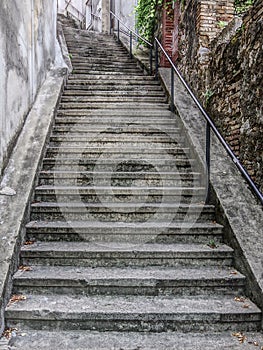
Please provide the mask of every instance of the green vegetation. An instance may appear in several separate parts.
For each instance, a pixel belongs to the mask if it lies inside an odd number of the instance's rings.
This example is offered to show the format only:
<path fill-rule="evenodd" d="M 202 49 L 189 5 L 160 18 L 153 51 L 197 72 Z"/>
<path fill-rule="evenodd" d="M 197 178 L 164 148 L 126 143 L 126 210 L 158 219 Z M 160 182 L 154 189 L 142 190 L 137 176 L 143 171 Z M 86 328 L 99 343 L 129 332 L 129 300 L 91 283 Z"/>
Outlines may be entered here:
<path fill-rule="evenodd" d="M 228 23 L 229 22 L 224 21 L 221 21 L 217 22 L 217 25 L 220 26 L 218 27 L 222 29 L 226 27 Z"/>
<path fill-rule="evenodd" d="M 156 26 L 156 13 L 157 9 L 164 6 L 164 0 L 138 0 L 138 4 L 135 9 L 137 20 L 136 26 L 139 32 L 139 34 L 147 40 L 151 42 L 153 41 L 154 33 Z M 248 10 L 251 5 L 256 1 L 254 0 L 235 0 L 235 11 L 237 14 L 241 14 Z M 168 0 L 166 2 L 165 9 L 167 10 L 172 7 L 170 5 L 175 3 L 176 1 L 180 1 L 184 6 L 185 0 Z M 222 28 L 225 26 L 225 22 L 222 21 L 217 24 Z"/>
<path fill-rule="evenodd" d="M 139 34 L 147 40 L 151 42 L 153 38 L 155 26 L 156 16 L 156 9 L 159 4 L 160 6 L 160 1 L 158 0 L 139 0 L 138 3 L 137 7 L 135 8 L 137 21 L 136 26 L 139 32 Z"/>
<path fill-rule="evenodd" d="M 147 40 L 151 42 L 153 41 L 154 32 L 156 24 L 156 12 L 158 7 L 162 7 L 165 1 L 161 0 L 139 0 L 137 5 L 135 9 L 137 21 L 136 26 L 139 32 L 139 34 Z M 177 1 L 183 1 L 181 0 L 169 0 L 166 4 L 166 9 L 168 9 L 169 5 L 174 3 Z"/>
<path fill-rule="evenodd" d="M 237 14 L 241 14 L 247 11 L 252 4 L 256 1 L 254 0 L 235 0 L 235 11 Z"/>
<path fill-rule="evenodd" d="M 205 106 L 207 107 L 211 100 L 211 99 L 213 96 L 215 92 L 209 89 L 207 89 L 203 94 L 205 101 Z"/>

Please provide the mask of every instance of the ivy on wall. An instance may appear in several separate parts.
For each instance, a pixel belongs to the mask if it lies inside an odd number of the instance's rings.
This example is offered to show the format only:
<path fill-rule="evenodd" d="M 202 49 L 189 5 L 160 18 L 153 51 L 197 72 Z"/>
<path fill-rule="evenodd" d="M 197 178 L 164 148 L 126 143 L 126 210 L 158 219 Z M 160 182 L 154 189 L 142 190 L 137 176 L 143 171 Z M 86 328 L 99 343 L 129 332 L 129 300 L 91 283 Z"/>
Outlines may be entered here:
<path fill-rule="evenodd" d="M 168 9 L 169 6 L 175 2 L 181 0 L 167 0 L 166 2 L 163 0 L 139 0 L 137 5 L 135 9 L 136 13 L 136 26 L 139 32 L 139 34 L 152 43 L 153 39 L 156 22 L 156 13 L 157 9 L 165 5 L 165 9 Z"/>
<path fill-rule="evenodd" d="M 151 42 L 153 41 L 154 33 L 156 25 L 156 10 L 164 5 L 166 10 L 172 6 L 169 6 L 177 1 L 179 1 L 183 4 L 186 0 L 167 0 L 166 2 L 163 0 L 138 0 L 138 4 L 135 9 L 137 21 L 136 26 L 138 30 L 140 35 L 146 39 Z M 256 0 L 235 0 L 235 12 L 238 14 L 244 13 Z"/>
<path fill-rule="evenodd" d="M 247 11 L 252 4 L 256 1 L 254 0 L 235 0 L 235 11 L 237 14 L 241 14 Z"/>
<path fill-rule="evenodd" d="M 139 32 L 139 34 L 147 40 L 151 42 L 152 42 L 153 38 L 156 18 L 156 10 L 158 5 L 162 5 L 162 0 L 139 0 L 137 5 L 135 9 L 136 13 L 136 26 Z"/>

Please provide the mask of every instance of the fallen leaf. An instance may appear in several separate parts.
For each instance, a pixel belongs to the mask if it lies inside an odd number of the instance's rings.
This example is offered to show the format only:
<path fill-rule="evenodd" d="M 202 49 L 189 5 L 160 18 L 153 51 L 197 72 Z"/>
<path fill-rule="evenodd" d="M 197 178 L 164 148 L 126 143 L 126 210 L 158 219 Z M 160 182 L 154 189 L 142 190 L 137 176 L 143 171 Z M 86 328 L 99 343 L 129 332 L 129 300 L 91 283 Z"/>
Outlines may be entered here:
<path fill-rule="evenodd" d="M 35 241 L 29 240 L 27 241 L 26 242 L 25 240 L 24 245 L 31 245 L 35 243 Z"/>
<path fill-rule="evenodd" d="M 245 308 L 249 308 L 251 306 L 249 304 L 245 304 L 241 307 Z"/>
<path fill-rule="evenodd" d="M 213 249 L 217 248 L 217 245 L 215 241 L 214 240 L 210 240 L 212 241 L 209 241 L 208 246 L 212 249 Z"/>
<path fill-rule="evenodd" d="M 7 339 L 9 340 L 11 338 L 13 330 L 14 331 L 18 331 L 18 329 L 16 328 L 7 328 L 9 329 L 5 329 L 4 333 L 3 331 L 3 336 Z"/>
<path fill-rule="evenodd" d="M 241 303 L 245 302 L 246 299 L 244 297 L 240 297 L 238 296 L 233 299 L 238 302 L 243 302 Z"/>
<path fill-rule="evenodd" d="M 259 346 L 259 343 L 256 341 L 248 341 L 248 344 L 251 344 L 255 346 Z"/>
<path fill-rule="evenodd" d="M 230 274 L 233 275 L 237 275 L 239 273 L 236 271 L 231 271 Z"/>
<path fill-rule="evenodd" d="M 23 265 L 21 265 L 20 267 L 19 265 L 19 270 L 24 271 L 31 271 L 32 269 L 32 267 Z"/>
<path fill-rule="evenodd" d="M 8 306 L 9 306 L 17 302 L 22 301 L 27 299 L 26 296 L 22 295 L 13 295 L 9 301 Z"/>
<path fill-rule="evenodd" d="M 244 343 L 247 338 L 246 337 L 243 333 L 238 332 L 236 333 L 232 333 L 232 336 L 236 337 L 239 341 L 240 343 Z"/>

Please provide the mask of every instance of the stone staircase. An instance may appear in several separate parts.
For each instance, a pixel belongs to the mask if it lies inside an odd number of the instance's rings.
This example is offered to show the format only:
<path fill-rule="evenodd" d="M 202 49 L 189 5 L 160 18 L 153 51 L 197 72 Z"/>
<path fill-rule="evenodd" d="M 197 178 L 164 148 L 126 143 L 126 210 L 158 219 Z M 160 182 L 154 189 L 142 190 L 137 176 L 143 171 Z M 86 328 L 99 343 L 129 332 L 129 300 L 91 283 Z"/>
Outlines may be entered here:
<path fill-rule="evenodd" d="M 15 349 L 185 349 L 190 338 L 189 348 L 199 349 L 219 349 L 220 338 L 227 332 L 231 343 L 231 332 L 258 331 L 261 326 L 261 311 L 245 295 L 246 278 L 233 268 L 233 250 L 223 243 L 224 228 L 216 222 L 214 205 L 203 204 L 206 194 L 205 177 L 198 162 L 193 156 L 176 116 L 169 111 L 166 97 L 159 83 L 151 77 L 144 74 L 123 48 L 110 36 L 80 30 L 65 26 L 64 32 L 71 57 L 73 68 L 63 92 L 43 161 L 31 209 L 31 221 L 26 224 L 26 240 L 21 250 L 20 267 L 13 279 L 13 297 L 6 310 L 6 322 L 8 327 L 17 329 L 13 342 Z"/>

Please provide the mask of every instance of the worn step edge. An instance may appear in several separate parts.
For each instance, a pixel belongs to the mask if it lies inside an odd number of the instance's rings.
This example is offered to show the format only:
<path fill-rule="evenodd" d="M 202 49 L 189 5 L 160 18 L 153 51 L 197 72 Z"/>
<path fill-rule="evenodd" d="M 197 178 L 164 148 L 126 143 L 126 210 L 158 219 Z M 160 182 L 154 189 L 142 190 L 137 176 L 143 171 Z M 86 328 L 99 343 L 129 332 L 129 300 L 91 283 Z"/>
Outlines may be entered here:
<path fill-rule="evenodd" d="M 226 330 L 230 329 L 235 330 L 238 323 L 241 328 L 259 330 L 262 316 L 261 311 L 251 301 L 247 301 L 248 308 L 244 308 L 242 303 L 236 301 L 230 296 L 204 298 L 186 297 L 167 297 L 159 296 L 155 297 L 139 296 L 91 296 L 71 297 L 59 294 L 46 296 L 30 294 L 25 300 L 7 307 L 6 314 L 7 323 L 16 325 L 21 320 L 26 327 L 51 329 L 57 324 L 63 329 L 78 329 L 119 330 L 158 331 L 179 330 Z"/>
<path fill-rule="evenodd" d="M 108 268 L 58 267 L 32 266 L 30 271 L 18 270 L 14 276 L 14 286 L 16 293 L 24 291 L 37 290 L 41 287 L 40 293 L 66 293 L 70 290 L 74 293 L 89 293 L 125 295 L 128 294 L 144 295 L 179 294 L 189 295 L 189 293 L 194 295 L 213 290 L 213 294 L 217 290 L 228 294 L 239 295 L 245 284 L 245 276 L 233 269 L 203 268 L 199 269 L 195 268 L 183 268 L 177 269 L 164 267 L 134 268 Z"/>

